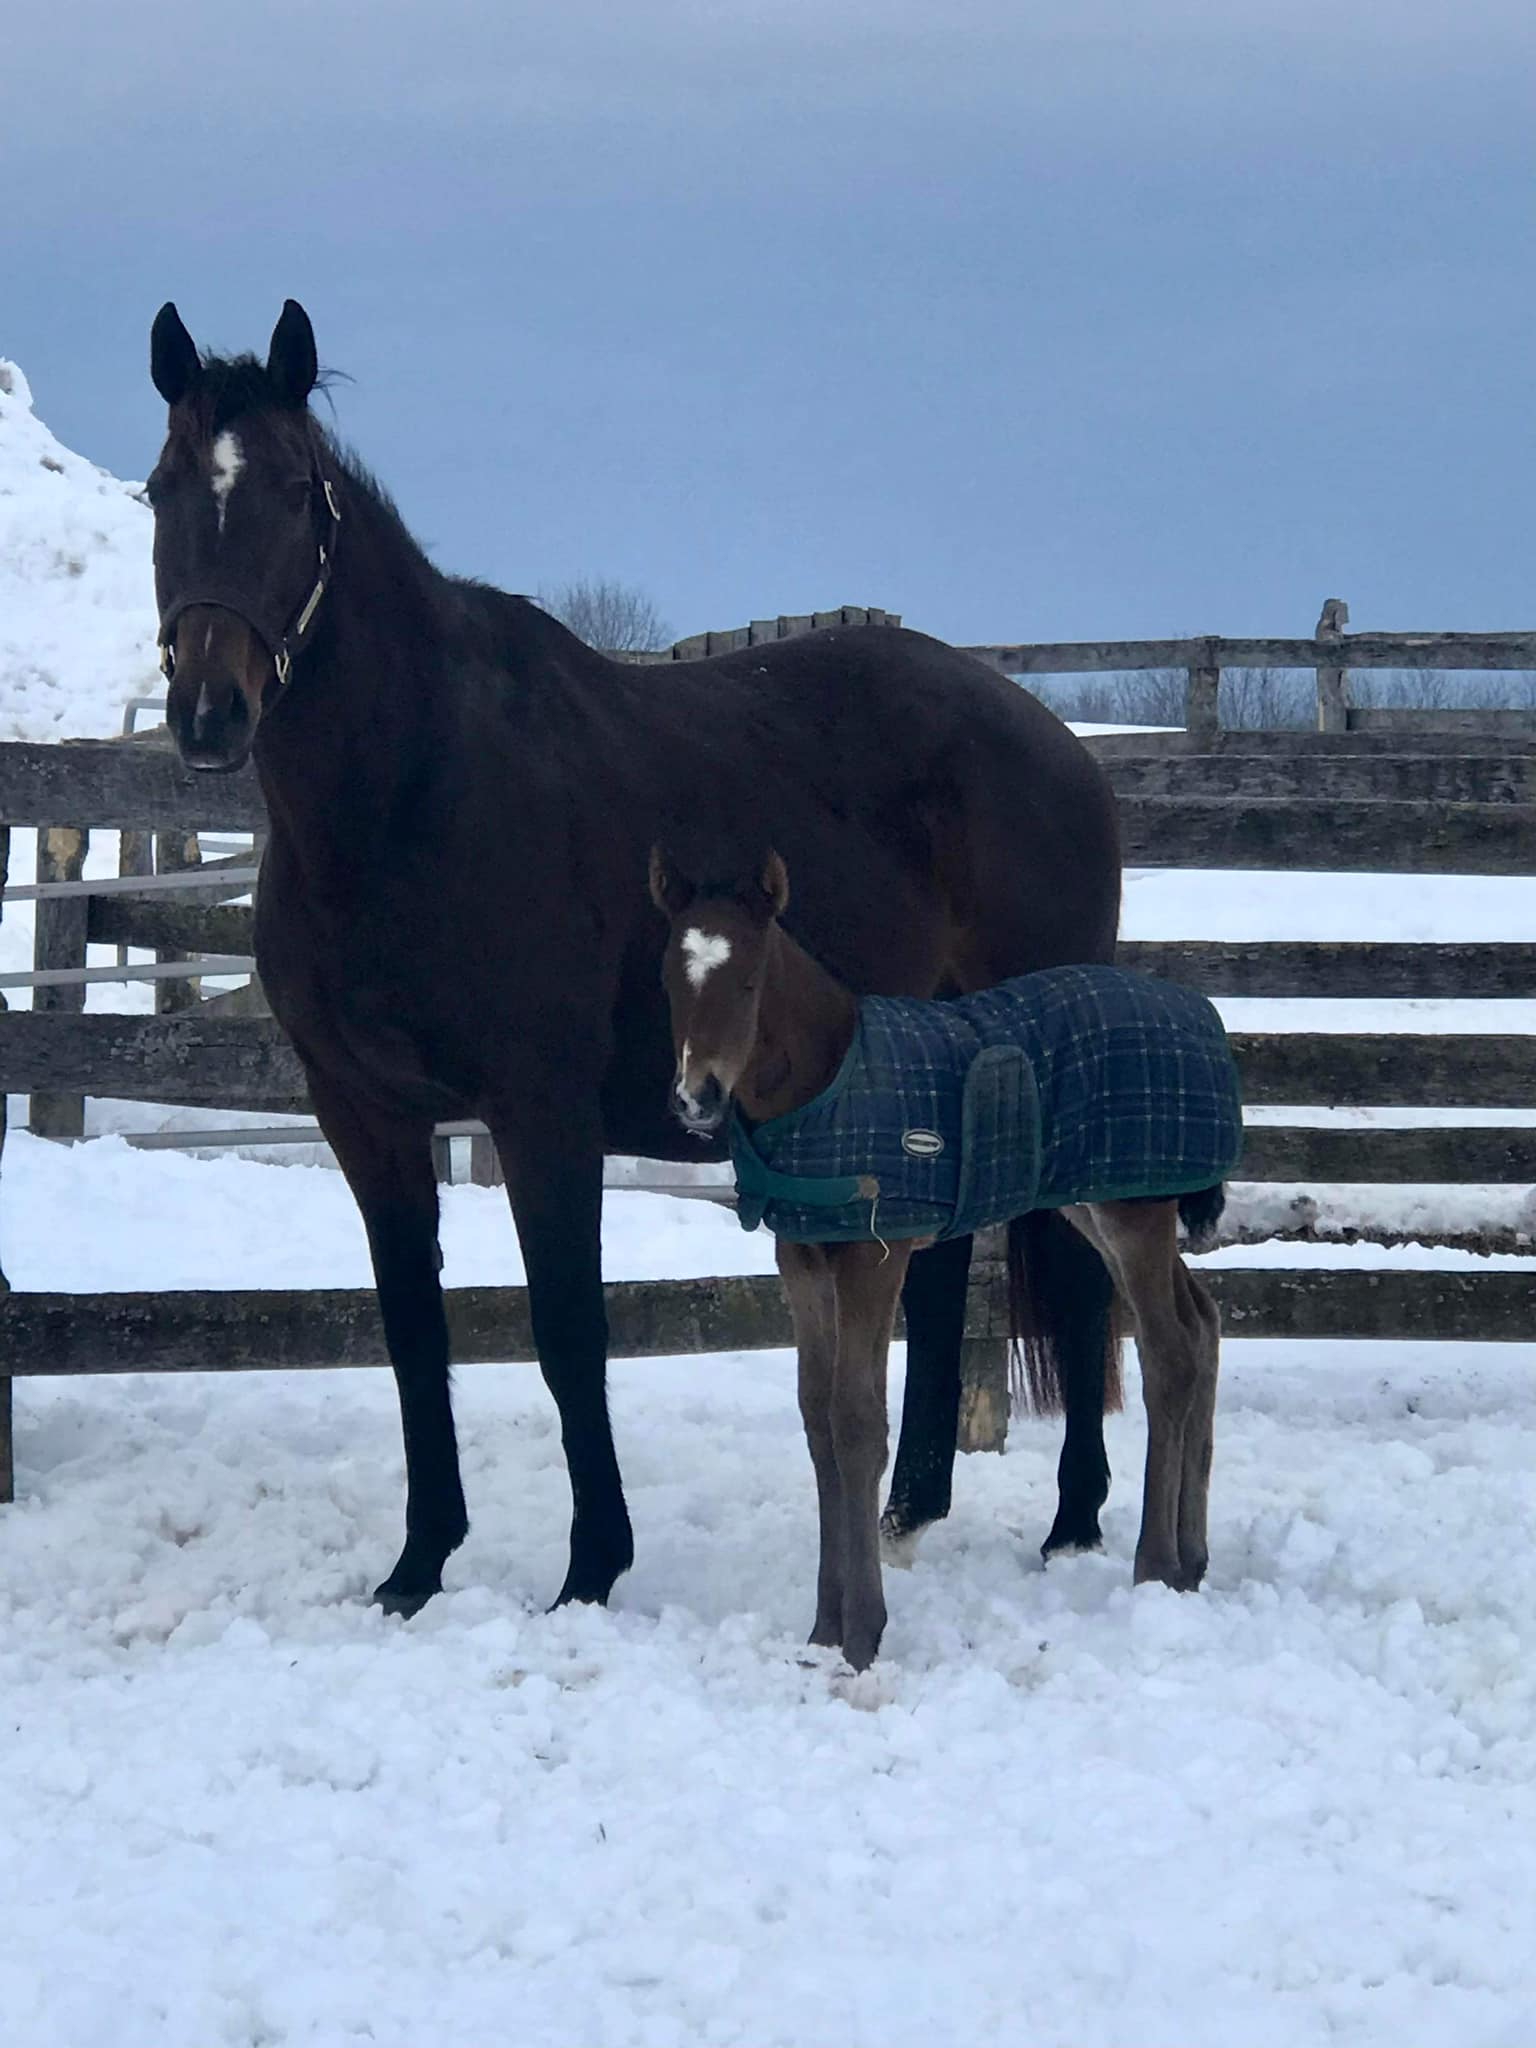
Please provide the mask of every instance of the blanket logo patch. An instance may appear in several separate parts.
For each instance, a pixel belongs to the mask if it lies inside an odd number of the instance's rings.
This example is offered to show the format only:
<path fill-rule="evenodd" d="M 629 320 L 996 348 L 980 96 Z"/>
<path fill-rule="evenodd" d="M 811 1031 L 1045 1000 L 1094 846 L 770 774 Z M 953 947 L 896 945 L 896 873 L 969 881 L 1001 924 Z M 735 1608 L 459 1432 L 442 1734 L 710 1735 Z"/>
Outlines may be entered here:
<path fill-rule="evenodd" d="M 903 1151 L 913 1158 L 924 1159 L 937 1157 L 945 1148 L 945 1141 L 942 1135 L 935 1131 L 923 1128 L 913 1128 L 903 1132 L 901 1142 Z"/>

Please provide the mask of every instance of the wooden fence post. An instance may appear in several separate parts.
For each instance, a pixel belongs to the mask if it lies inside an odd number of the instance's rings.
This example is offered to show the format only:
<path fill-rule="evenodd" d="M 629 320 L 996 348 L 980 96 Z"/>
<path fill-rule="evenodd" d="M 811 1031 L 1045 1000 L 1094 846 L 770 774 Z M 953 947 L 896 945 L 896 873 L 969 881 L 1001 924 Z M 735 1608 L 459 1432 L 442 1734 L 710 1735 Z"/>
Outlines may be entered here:
<path fill-rule="evenodd" d="M 14 1501 L 13 1410 L 13 1383 L 11 1377 L 0 1368 L 0 1506 Z M 3 906 L 3 891 L 8 879 L 10 843 L 10 828 L 0 825 L 0 906 Z M 0 1087 L 0 1163 L 3 1163 L 3 1151 L 7 1128 L 6 1092 Z M 0 1268 L 0 1319 L 3 1319 L 5 1297 L 11 1291 L 2 1267 Z M 8 1008 L 4 994 L 0 991 L 0 1013 Z"/>
<path fill-rule="evenodd" d="M 1348 711 L 1345 668 L 1320 660 L 1316 670 L 1318 710 L 1317 729 L 1324 732 L 1344 732 L 1348 730 Z M 1349 618 L 1348 603 L 1335 597 L 1324 602 L 1314 635 L 1322 648 L 1340 641 Z"/>
<path fill-rule="evenodd" d="M 960 1358 L 961 1388 L 957 1441 L 959 1449 L 966 1452 L 1002 1452 L 1006 1445 L 1009 1415 L 1009 1346 L 1007 1338 L 989 1337 L 963 1339 Z"/>
<path fill-rule="evenodd" d="M 202 865 L 201 847 L 196 833 L 155 833 L 154 850 L 156 872 L 182 872 Z M 157 1014 L 167 1014 L 193 1005 L 201 1000 L 201 982 L 194 979 L 186 982 L 162 980 L 154 984 L 154 1006 Z M 169 948 L 156 951 L 156 961 L 179 961 L 192 957 L 184 951 Z"/>
<path fill-rule="evenodd" d="M 472 1135 L 469 1140 L 469 1177 L 472 1185 L 489 1187 L 505 1185 L 505 1178 L 493 1139 L 487 1134 Z"/>
<path fill-rule="evenodd" d="M 1218 704 L 1220 672 L 1215 639 L 1207 639 L 1203 644 L 1202 659 L 1189 667 L 1186 697 L 1186 728 L 1192 732 L 1209 733 L 1217 731 L 1219 724 Z"/>
<path fill-rule="evenodd" d="M 1006 1445 L 1010 1408 L 1008 1339 L 995 1336 L 963 1338 L 960 1349 L 960 1402 L 957 1433 L 958 1449 L 967 1452 L 1002 1452 Z M 971 1287 L 991 1276 L 995 1290 L 1001 1284 L 1006 1261 L 1006 1230 L 996 1227 L 976 1236 L 971 1269 Z"/>
<path fill-rule="evenodd" d="M 87 958 L 88 897 L 82 896 L 40 900 L 36 905 L 34 969 L 84 968 Z M 37 833 L 37 878 L 40 883 L 80 881 L 89 844 L 89 829 L 70 827 L 39 827 Z M 45 1092 L 31 1095 L 30 1122 L 35 1134 L 63 1140 L 80 1138 L 84 1129 L 84 1096 Z M 81 982 L 33 989 L 34 1011 L 80 1013 L 85 1007 L 85 985 Z"/>
<path fill-rule="evenodd" d="M 120 877 L 145 876 L 153 873 L 152 836 L 144 831 L 124 829 L 119 834 L 119 860 L 118 871 Z M 118 944 L 117 958 L 119 966 L 128 964 L 130 948 L 125 944 Z"/>

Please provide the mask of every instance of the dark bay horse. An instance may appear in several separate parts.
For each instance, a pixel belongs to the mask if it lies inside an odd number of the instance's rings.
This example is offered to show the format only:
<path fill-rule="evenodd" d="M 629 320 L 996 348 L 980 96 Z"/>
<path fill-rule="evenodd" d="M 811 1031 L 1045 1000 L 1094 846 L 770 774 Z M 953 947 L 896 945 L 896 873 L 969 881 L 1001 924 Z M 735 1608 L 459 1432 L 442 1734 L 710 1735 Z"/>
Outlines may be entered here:
<path fill-rule="evenodd" d="M 899 1295 L 912 1253 L 953 1219 L 964 1188 L 979 1188 L 973 1226 L 1015 1220 L 1032 1198 L 1073 1193 L 1061 1212 L 1108 1265 L 1137 1335 L 1148 1424 L 1145 1485 L 1134 1578 L 1193 1591 L 1207 1566 L 1207 1509 L 1219 1349 L 1219 1316 L 1209 1292 L 1178 1254 L 1180 1217 L 1198 1243 L 1214 1228 L 1243 1139 L 1236 1069 L 1215 1009 L 1191 992 L 1107 966 L 1025 976 L 966 1003 L 861 1003 L 780 925 L 791 895 L 785 863 L 773 852 L 685 866 L 659 847 L 651 853 L 651 894 L 672 924 L 663 966 L 677 1057 L 673 1107 L 690 1134 L 718 1133 L 734 1117 L 732 1149 L 743 1199 L 760 1192 L 794 1316 L 803 1417 L 819 1495 L 820 1556 L 813 1644 L 841 1649 L 856 1671 L 874 1660 L 886 1622 L 878 1530 L 878 1487 L 887 1456 L 886 1363 Z M 994 1158 L 999 1124 L 968 1131 L 960 1108 L 976 1079 L 1015 1052 L 1034 1074 L 1016 1135 L 1019 1178 L 958 1159 L 972 1137 Z M 1038 1408 L 1058 1409 L 1064 1391 L 1037 1350 L 1029 1375 Z M 923 1127 L 885 1126 L 886 1102 L 922 1116 Z M 1148 1104 L 1148 1076 L 1171 1084 L 1161 1103 Z"/>
<path fill-rule="evenodd" d="M 669 1114 L 673 1053 L 659 970 L 666 928 L 645 887 L 650 842 L 706 786 L 752 793 L 805 881 L 793 914 L 796 933 L 859 991 L 926 993 L 971 989 L 1036 965 L 1111 957 L 1118 915 L 1119 855 L 1112 793 L 1085 749 L 1036 699 L 952 649 L 900 628 L 829 631 L 700 662 L 631 667 L 593 652 L 527 600 L 438 572 L 384 494 L 310 412 L 318 361 L 309 317 L 287 301 L 265 358 L 201 356 L 172 305 L 153 323 L 151 375 L 169 410 L 168 437 L 149 483 L 169 727 L 185 763 L 214 772 L 254 759 L 270 817 L 254 943 L 263 989 L 303 1061 L 315 1109 L 364 1220 L 402 1409 L 407 1474 L 406 1543 L 377 1598 L 407 1614 L 431 1597 L 467 1525 L 451 1411 L 430 1134 L 435 1119 L 480 1116 L 494 1135 L 523 1252 L 535 1345 L 559 1413 L 574 1499 L 569 1566 L 560 1597 L 603 1601 L 634 1551 L 608 1416 L 599 1236 L 605 1151 L 672 1159 L 704 1156 Z M 948 1509 L 969 1243 L 949 1244 L 915 1261 L 907 1290 L 910 1391 L 889 1514 L 912 1531 Z M 1054 1543 L 1092 1543 L 1108 1479 L 1101 1436 L 1109 1277 L 1083 1280 L 1070 1232 L 1046 1218 L 1030 1257 L 1037 1309 L 1066 1360 L 1067 1435 Z"/>

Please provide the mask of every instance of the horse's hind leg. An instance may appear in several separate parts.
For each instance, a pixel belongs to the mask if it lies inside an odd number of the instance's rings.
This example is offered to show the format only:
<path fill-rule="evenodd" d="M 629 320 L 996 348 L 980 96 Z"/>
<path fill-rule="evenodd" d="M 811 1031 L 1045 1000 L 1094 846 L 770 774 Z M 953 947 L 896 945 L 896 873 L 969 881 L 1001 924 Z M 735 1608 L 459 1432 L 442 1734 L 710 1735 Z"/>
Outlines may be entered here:
<path fill-rule="evenodd" d="M 1196 1285 L 1183 1267 L 1177 1251 L 1177 1206 L 1171 1201 L 1111 1203 L 1072 1213 L 1103 1251 L 1134 1320 L 1141 1365 L 1148 1434 L 1142 1520 L 1135 1561 L 1135 1582 L 1158 1581 L 1180 1590 L 1194 1590 L 1203 1575 L 1206 1557 L 1206 1482 L 1214 1401 L 1216 1360 L 1209 1329 L 1197 1307 Z"/>
<path fill-rule="evenodd" d="M 1041 1552 L 1047 1561 L 1056 1553 L 1098 1550 L 1102 1544 L 1099 1516 L 1111 1483 L 1104 1434 L 1105 1408 L 1120 1406 L 1118 1346 L 1111 1324 L 1113 1285 L 1105 1259 L 1091 1237 L 1054 1212 L 1036 1212 L 1009 1226 L 1010 1294 L 1016 1328 L 1023 1302 L 1018 1283 L 1027 1291 L 1033 1339 L 1044 1369 L 1047 1360 L 1055 1388 L 1042 1387 L 1047 1409 L 1054 1390 L 1064 1415 L 1064 1440 L 1058 1464 L 1058 1507 Z"/>
<path fill-rule="evenodd" d="M 531 1324 L 541 1370 L 558 1410 L 572 1496 L 569 1565 L 557 1602 L 606 1602 L 615 1581 L 633 1562 L 633 1538 L 613 1440 L 606 1393 L 607 1323 L 601 1275 L 602 1137 L 595 1087 L 583 1090 L 574 1076 L 558 1089 L 549 1078 L 561 1072 L 557 1061 L 532 1061 L 533 1080 L 516 1097 L 504 1096 L 481 1106 L 502 1164 L 526 1272 Z"/>
<path fill-rule="evenodd" d="M 900 1430 L 889 1496 L 881 1527 L 894 1561 L 928 1525 L 945 1517 L 950 1509 L 961 1387 L 960 1361 L 973 1240 L 967 1237 L 944 1241 L 912 1256 L 901 1296 L 906 1323 L 906 1371 Z"/>
<path fill-rule="evenodd" d="M 394 1569 L 376 1590 L 375 1599 L 389 1612 L 411 1615 L 441 1588 L 442 1566 L 468 1530 L 449 1386 L 449 1343 L 439 1275 L 438 1210 L 429 1125 L 383 1122 L 311 1075 L 311 1092 L 321 1129 L 334 1150 L 361 1213 L 369 1241 L 381 1318 L 400 1400 L 407 1478 L 406 1541 Z"/>
<path fill-rule="evenodd" d="M 831 1417 L 843 1516 L 843 1591 L 841 1640 L 846 1660 L 856 1671 L 866 1668 L 877 1655 L 886 1620 L 880 1557 L 879 1488 L 887 1457 L 886 1371 L 890 1339 L 907 1256 L 906 1248 L 859 1242 L 827 1247 L 835 1287 L 837 1346 Z"/>
<path fill-rule="evenodd" d="M 796 1336 L 799 1404 L 815 1476 L 818 1500 L 819 1544 L 816 1610 L 810 1644 L 836 1648 L 841 1642 L 844 1577 L 844 1535 L 841 1491 L 832 1428 L 832 1403 L 837 1350 L 836 1304 L 832 1277 L 824 1247 L 779 1241 L 776 1246 L 777 1260 L 791 1308 Z"/>

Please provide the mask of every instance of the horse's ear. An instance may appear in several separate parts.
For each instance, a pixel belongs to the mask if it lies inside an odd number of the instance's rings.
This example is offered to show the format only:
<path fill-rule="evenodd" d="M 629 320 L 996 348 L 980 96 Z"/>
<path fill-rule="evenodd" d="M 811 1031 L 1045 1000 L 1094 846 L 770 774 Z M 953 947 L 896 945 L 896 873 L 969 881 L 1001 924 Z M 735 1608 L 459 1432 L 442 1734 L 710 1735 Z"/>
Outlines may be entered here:
<path fill-rule="evenodd" d="M 658 908 L 669 917 L 676 917 L 685 909 L 695 894 L 694 885 L 676 869 L 660 846 L 653 846 L 650 853 L 649 882 L 651 896 Z"/>
<path fill-rule="evenodd" d="M 201 367 L 196 347 L 173 302 L 165 302 L 153 322 L 151 340 L 151 376 L 156 389 L 168 405 L 174 406 L 190 391 L 201 375 Z"/>
<path fill-rule="evenodd" d="M 318 376 L 318 363 L 314 333 L 308 314 L 298 302 L 288 298 L 274 329 L 266 365 L 268 377 L 278 402 L 296 408 L 305 405 Z"/>
<path fill-rule="evenodd" d="M 789 902 L 789 883 L 785 864 L 776 851 L 770 850 L 766 857 L 759 880 L 759 885 L 764 895 L 772 905 L 774 917 L 782 916 Z"/>

